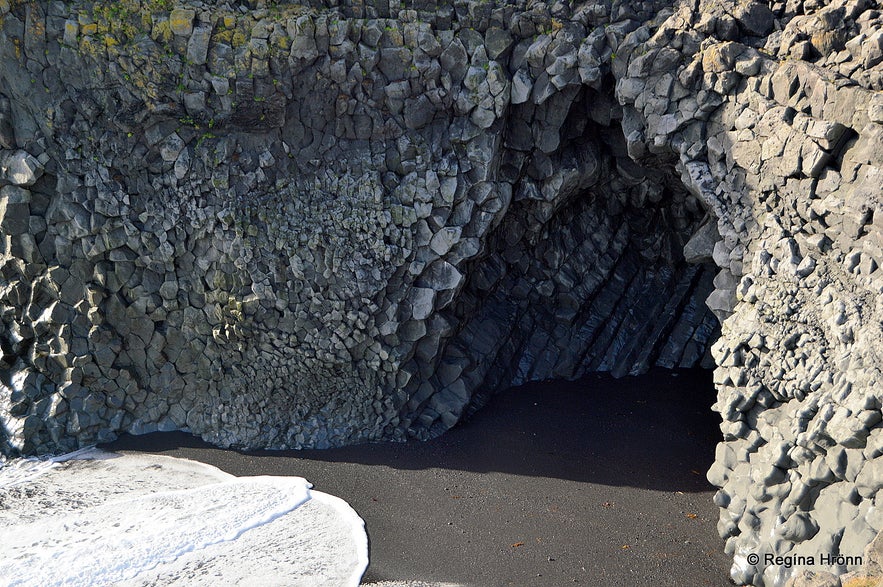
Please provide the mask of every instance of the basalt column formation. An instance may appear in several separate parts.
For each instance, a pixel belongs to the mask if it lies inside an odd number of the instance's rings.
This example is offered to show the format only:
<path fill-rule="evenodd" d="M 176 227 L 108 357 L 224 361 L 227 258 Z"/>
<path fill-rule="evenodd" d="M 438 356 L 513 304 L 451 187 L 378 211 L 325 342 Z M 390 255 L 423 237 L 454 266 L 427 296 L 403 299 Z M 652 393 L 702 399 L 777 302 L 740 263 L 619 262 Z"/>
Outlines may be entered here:
<path fill-rule="evenodd" d="M 880 202 L 883 182 L 883 26 L 875 2 L 648 2 L 420 1 L 269 2 L 138 0 L 84 2 L 0 0 L 0 443 L 5 454 L 63 451 L 128 432 L 186 429 L 224 447 L 325 447 L 378 439 L 428 438 L 443 433 L 501 389 L 531 380 L 579 377 L 587 372 L 640 373 L 651 367 L 714 366 L 723 436 L 708 478 L 719 487 L 720 527 L 739 583 L 783 585 L 792 569 L 748 562 L 747 553 L 857 555 L 883 527 L 876 498 L 883 481 L 880 387 L 883 341 L 883 282 Z"/>

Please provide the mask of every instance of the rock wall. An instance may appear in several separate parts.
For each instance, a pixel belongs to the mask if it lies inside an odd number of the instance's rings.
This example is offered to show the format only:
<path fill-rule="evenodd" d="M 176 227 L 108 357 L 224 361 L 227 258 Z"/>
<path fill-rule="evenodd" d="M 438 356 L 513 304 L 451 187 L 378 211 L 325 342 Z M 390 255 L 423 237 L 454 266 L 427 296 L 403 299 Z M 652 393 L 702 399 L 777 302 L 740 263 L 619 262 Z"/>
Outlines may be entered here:
<path fill-rule="evenodd" d="M 0 439 L 5 453 L 63 450 L 131 432 L 185 428 L 223 446 L 322 447 L 382 438 L 429 437 L 449 428 L 499 389 L 528 380 L 577 377 L 588 371 L 640 372 L 651 365 L 694 366 L 706 362 L 711 341 L 723 435 L 711 472 L 735 581 L 782 585 L 791 569 L 748 564 L 748 553 L 858 555 L 883 525 L 875 500 L 883 481 L 880 398 L 881 306 L 880 166 L 883 155 L 883 96 L 880 92 L 883 32 L 875 2 L 700 3 L 376 2 L 251 3 L 211 1 L 31 2 L 0 0 L 0 350 Z"/>
<path fill-rule="evenodd" d="M 749 564 L 750 553 L 802 556 L 822 567 L 821 555 L 839 554 L 854 562 L 883 526 L 878 500 L 883 480 L 880 378 L 881 354 L 881 227 L 880 222 L 883 102 L 881 70 L 881 20 L 873 2 L 833 2 L 829 4 L 789 3 L 768 7 L 758 4 L 730 7 L 701 2 L 697 13 L 683 7 L 659 28 L 636 36 L 625 73 L 617 80 L 617 98 L 638 111 L 643 124 L 630 151 L 675 148 L 683 180 L 717 216 L 720 239 L 714 244 L 714 262 L 721 268 L 708 304 L 724 317 L 721 339 L 714 345 L 715 381 L 724 437 L 707 478 L 721 488 L 714 500 L 723 510 L 718 528 L 734 558 L 733 579 L 742 583 L 777 585 L 785 582 L 792 568 Z M 849 563 L 829 566 L 836 574 L 855 569 Z"/>

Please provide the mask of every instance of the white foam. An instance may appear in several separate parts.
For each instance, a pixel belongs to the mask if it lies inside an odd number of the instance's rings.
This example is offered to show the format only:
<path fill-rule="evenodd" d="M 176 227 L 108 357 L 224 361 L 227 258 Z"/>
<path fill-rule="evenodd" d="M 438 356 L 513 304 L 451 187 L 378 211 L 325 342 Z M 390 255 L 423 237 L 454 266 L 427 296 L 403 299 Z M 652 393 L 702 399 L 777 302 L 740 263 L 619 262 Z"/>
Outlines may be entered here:
<path fill-rule="evenodd" d="M 14 459 L 6 461 L 0 469 L 0 488 L 8 488 L 32 481 L 57 465 L 53 460 L 45 459 L 41 460 L 37 459 Z"/>
<path fill-rule="evenodd" d="M 159 564 L 173 561 L 184 553 L 202 549 L 221 542 L 232 541 L 248 530 L 266 524 L 298 507 L 309 499 L 309 484 L 301 478 L 272 477 L 254 477 L 112 502 L 51 518 L 5 528 L 0 553 L 0 575 L 11 585 L 83 585 L 112 584 L 128 579 Z"/>
<path fill-rule="evenodd" d="M 42 458 L 31 458 L 11 459 L 0 463 L 0 488 L 8 488 L 33 481 L 47 472 L 55 468 L 58 464 L 73 460 L 103 460 L 120 456 L 92 447 L 88 447 L 61 455 Z"/>
<path fill-rule="evenodd" d="M 272 523 L 245 533 L 238 540 L 210 546 L 203 551 L 188 553 L 171 563 L 160 565 L 116 587 L 216 587 L 221 584 L 248 587 L 356 587 L 367 565 L 367 540 L 361 519 L 344 503 L 339 501 L 332 506 L 323 494 L 311 491 L 311 500 Z"/>
<path fill-rule="evenodd" d="M 4 491 L 7 508 L 0 517 L 0 574 L 4 585 L 89 585 L 211 587 L 221 584 L 292 587 L 357 586 L 368 564 L 368 543 L 363 521 L 345 501 L 327 494 L 310 491 L 310 483 L 299 477 L 235 477 L 204 463 L 162 456 L 107 453 L 93 448 L 46 460 L 12 460 L 0 469 L 0 491 Z"/>
<path fill-rule="evenodd" d="M 7 462 L 0 470 L 0 488 L 9 488 L 32 481 L 57 465 L 58 464 L 48 460 L 26 460 L 22 459 Z"/>
<path fill-rule="evenodd" d="M 364 522 L 346 501 L 335 496 L 317 491 L 311 491 L 311 496 L 313 500 L 331 507 L 342 517 L 349 528 L 349 536 L 342 539 L 338 543 L 343 544 L 348 542 L 354 546 L 357 560 L 349 580 L 352 585 L 358 585 L 369 562 L 369 548 L 367 534 L 365 530 Z"/>

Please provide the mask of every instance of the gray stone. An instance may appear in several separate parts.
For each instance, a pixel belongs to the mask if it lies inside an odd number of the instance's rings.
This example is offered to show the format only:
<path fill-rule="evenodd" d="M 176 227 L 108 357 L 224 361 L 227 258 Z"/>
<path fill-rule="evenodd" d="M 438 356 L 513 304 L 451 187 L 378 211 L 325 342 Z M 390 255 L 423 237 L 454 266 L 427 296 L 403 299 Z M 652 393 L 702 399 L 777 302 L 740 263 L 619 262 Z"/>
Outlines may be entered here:
<path fill-rule="evenodd" d="M 316 33 L 315 25 L 312 18 L 308 15 L 304 15 L 294 19 L 290 20 L 287 27 L 288 33 L 291 38 L 290 58 L 296 60 L 300 60 L 311 62 L 319 56 L 319 52 L 315 37 Z"/>
<path fill-rule="evenodd" d="M 6 96 L 0 94 L 0 149 L 14 150 L 17 145 L 15 134 L 10 101 Z"/>
<path fill-rule="evenodd" d="M 23 150 L 19 150 L 9 153 L 0 153 L 0 181 L 5 181 L 20 186 L 32 186 L 43 175 L 44 167 L 35 157 Z"/>
<path fill-rule="evenodd" d="M 726 318 L 735 308 L 736 300 L 731 290 L 718 290 L 712 292 L 706 300 L 706 304 L 718 317 Z"/>
<path fill-rule="evenodd" d="M 435 108 L 425 95 L 421 95 L 413 99 L 409 99 L 405 101 L 404 115 L 405 123 L 408 128 L 415 129 L 422 128 L 431 122 L 435 113 Z"/>
<path fill-rule="evenodd" d="M 29 191 L 13 186 L 5 186 L 0 191 L 0 231 L 8 235 L 21 235 L 29 232 L 30 207 L 31 195 Z"/>
<path fill-rule="evenodd" d="M 429 244 L 431 249 L 440 256 L 444 256 L 459 240 L 462 231 L 460 227 L 446 227 L 434 234 Z"/>
<path fill-rule="evenodd" d="M 135 33 L 131 43 L 87 45 L 91 14 L 76 3 L 51 3 L 44 46 L 12 10 L 3 21 L 4 32 L 24 44 L 0 43 L 0 163 L 17 158 L 22 168 L 2 175 L 3 282 L 0 291 L 1 365 L 58 386 L 28 386 L 56 408 L 33 412 L 1 385 L 2 452 L 63 451 L 113 433 L 183 427 L 225 446 L 318 447 L 440 434 L 495 391 L 534 379 L 573 378 L 598 370 L 624 375 L 657 366 L 717 366 L 714 375 L 723 439 L 711 471 L 727 552 L 859 552 L 883 523 L 876 506 L 880 449 L 879 372 L 883 246 L 881 242 L 880 19 L 864 4 L 704 3 L 698 10 L 643 3 L 582 6 L 519 3 L 408 8 L 347 2 L 280 11 L 185 1 Z M 786 576 L 736 565 L 733 577 L 746 583 L 783 582 Z"/>
<path fill-rule="evenodd" d="M 380 50 L 380 56 L 378 64 L 380 70 L 389 81 L 396 81 L 408 78 L 410 74 L 411 58 L 411 53 L 406 47 L 394 47 L 392 48 L 385 48 Z"/>
<path fill-rule="evenodd" d="M 206 97 L 204 92 L 193 92 L 185 94 L 184 99 L 184 104 L 187 112 L 193 115 L 202 117 L 205 113 L 207 109 L 206 106 Z"/>
<path fill-rule="evenodd" d="M 195 65 L 203 65 L 206 63 L 211 35 L 212 31 L 211 27 L 201 26 L 197 26 L 193 29 L 187 45 L 187 57 L 190 62 Z"/>
<path fill-rule="evenodd" d="M 468 67 L 469 60 L 465 48 L 459 39 L 455 38 L 443 51 L 439 57 L 439 61 L 443 69 L 449 73 L 453 79 L 458 81 L 462 79 Z"/>
<path fill-rule="evenodd" d="M 871 497 L 876 495 L 883 486 L 883 472 L 878 461 L 869 461 L 862 469 L 855 480 L 857 490 L 859 494 L 865 497 Z"/>
<path fill-rule="evenodd" d="M 766 4 L 759 2 L 749 0 L 737 3 L 734 15 L 739 25 L 745 33 L 749 35 L 762 37 L 768 35 L 773 29 L 775 22 L 775 17 L 773 13 Z"/>
<path fill-rule="evenodd" d="M 511 50 L 514 44 L 513 38 L 509 32 L 504 29 L 497 27 L 490 27 L 485 34 L 485 39 L 487 54 L 491 60 L 497 60 L 506 57 Z"/>
<path fill-rule="evenodd" d="M 196 14 L 195 10 L 187 8 L 174 8 L 169 15 L 169 25 L 172 33 L 176 35 L 185 37 L 190 35 L 193 31 L 193 22 Z"/>
<path fill-rule="evenodd" d="M 462 283 L 464 276 L 452 265 L 443 260 L 440 260 L 435 262 L 425 270 L 418 283 L 424 283 L 423 287 L 431 288 L 436 291 L 442 291 L 454 289 Z"/>
<path fill-rule="evenodd" d="M 177 160 L 185 145 L 183 139 L 176 133 L 171 133 L 163 142 L 160 147 L 160 153 L 164 161 L 173 162 Z"/>
<path fill-rule="evenodd" d="M 418 46 L 423 52 L 432 57 L 436 57 L 441 53 L 442 47 L 435 35 L 429 30 L 421 29 L 418 35 Z"/>
<path fill-rule="evenodd" d="M 521 104 L 527 102 L 530 97 L 533 85 L 533 82 L 526 70 L 518 70 L 513 77 L 511 95 L 511 100 L 512 104 Z"/>
<path fill-rule="evenodd" d="M 410 296 L 412 308 L 412 315 L 415 320 L 424 320 L 431 316 L 436 293 L 434 289 L 414 287 L 411 291 Z"/>
<path fill-rule="evenodd" d="M 797 512 L 788 518 L 781 528 L 782 536 L 787 540 L 797 543 L 805 541 L 816 535 L 819 529 L 818 525 L 807 512 Z"/>

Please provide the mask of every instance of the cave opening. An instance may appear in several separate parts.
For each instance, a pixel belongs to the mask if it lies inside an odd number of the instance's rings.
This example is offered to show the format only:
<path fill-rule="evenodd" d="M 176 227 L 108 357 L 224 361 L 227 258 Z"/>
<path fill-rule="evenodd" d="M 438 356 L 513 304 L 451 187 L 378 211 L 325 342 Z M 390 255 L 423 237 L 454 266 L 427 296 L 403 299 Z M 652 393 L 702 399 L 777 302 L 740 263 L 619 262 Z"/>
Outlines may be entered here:
<path fill-rule="evenodd" d="M 716 267 L 711 259 L 716 230 L 715 219 L 683 184 L 676 169 L 676 154 L 649 151 L 631 129 L 629 110 L 616 103 L 610 78 L 597 90 L 586 86 L 553 95 L 544 104 L 519 104 L 507 121 L 498 176 L 512 185 L 511 203 L 501 223 L 490 233 L 484 253 L 471 263 L 465 286 L 448 312 L 450 322 L 462 325 L 430 366 L 420 366 L 434 395 L 415 393 L 410 420 L 433 436 L 450 428 L 456 421 L 444 412 L 466 396 L 459 387 L 474 391 L 461 411 L 467 417 L 486 404 L 495 393 L 531 382 L 580 380 L 593 373 L 607 373 L 617 378 L 647 373 L 651 369 L 712 369 L 709 349 L 720 333 L 719 319 L 705 302 L 715 288 Z M 553 133 L 545 135 L 541 120 L 553 120 Z M 710 414 L 711 400 L 701 407 Z"/>

